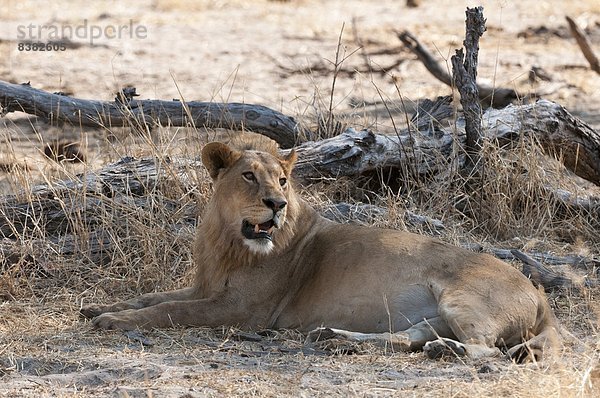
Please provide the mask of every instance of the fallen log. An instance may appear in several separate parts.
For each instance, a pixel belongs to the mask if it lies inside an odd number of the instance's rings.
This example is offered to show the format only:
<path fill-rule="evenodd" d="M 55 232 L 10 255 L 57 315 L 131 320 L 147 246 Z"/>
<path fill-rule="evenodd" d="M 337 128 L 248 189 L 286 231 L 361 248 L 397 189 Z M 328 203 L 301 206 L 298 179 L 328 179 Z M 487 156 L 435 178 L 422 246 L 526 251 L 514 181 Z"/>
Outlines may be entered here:
<path fill-rule="evenodd" d="M 374 205 L 362 203 L 353 203 L 339 202 L 341 203 L 328 204 L 318 209 L 325 218 L 341 223 L 354 223 L 366 225 L 371 224 L 378 219 L 387 219 L 389 213 L 387 209 Z M 445 228 L 442 221 L 415 213 L 409 210 L 403 210 L 404 222 L 408 225 L 415 227 L 420 227 L 433 235 L 440 235 Z"/>
<path fill-rule="evenodd" d="M 535 261 L 553 266 L 562 266 L 566 265 L 584 270 L 596 270 L 596 276 L 600 275 L 600 258 L 592 256 L 585 256 L 573 254 L 561 256 L 546 252 L 530 251 L 526 254 L 526 259 L 524 252 L 515 249 L 487 248 L 478 243 L 467 242 L 460 245 L 469 250 L 477 252 L 487 252 L 502 260 L 509 261 L 514 261 L 518 260 L 524 262 L 528 261 L 530 264 Z"/>
<path fill-rule="evenodd" d="M 64 120 L 79 124 L 106 126 L 115 121 L 132 124 L 132 119 L 144 122 L 155 122 L 178 125 L 194 122 L 196 126 L 225 127 L 255 131 L 274 139 L 283 148 L 291 148 L 299 142 L 300 130 L 294 119 L 259 105 L 190 102 L 184 104 L 178 101 L 133 100 L 134 92 L 126 90 L 113 102 L 76 99 L 35 89 L 28 85 L 18 85 L 0 81 L 0 102 L 3 112 L 22 111 L 56 120 Z M 413 135 L 408 129 L 393 136 L 349 129 L 337 137 L 317 142 L 309 142 L 296 148 L 301 157 L 296 172 L 298 178 L 306 183 L 316 179 L 360 174 L 383 168 L 400 168 L 418 174 L 432 174 L 448 168 L 448 161 L 458 161 L 459 168 L 464 165 L 464 156 L 452 156 L 455 145 L 465 147 L 465 120 L 460 116 L 453 127 L 441 129 L 436 126 L 429 126 Z M 514 105 L 499 110 L 489 109 L 483 114 L 483 126 L 488 138 L 497 140 L 502 144 L 513 140 L 525 133 L 535 136 L 549 152 L 563 159 L 566 167 L 581 177 L 600 185 L 600 134 L 555 103 L 541 100 L 534 104 Z M 440 156 L 446 161 L 439 162 Z"/>
<path fill-rule="evenodd" d="M 444 128 L 436 126 L 424 126 L 425 130 L 415 131 L 404 130 L 395 135 L 386 135 L 366 130 L 357 131 L 351 128 L 336 137 L 316 142 L 307 142 L 295 148 L 299 156 L 295 172 L 296 178 L 305 185 L 318 180 L 334 179 L 343 176 L 357 176 L 385 168 L 407 170 L 419 176 L 434 175 L 447 171 L 450 166 L 463 167 L 465 160 L 464 152 L 456 150 L 465 146 L 465 121 L 461 115 L 452 126 Z M 482 116 L 484 139 L 495 141 L 502 146 L 508 145 L 527 135 L 536 138 L 548 153 L 562 160 L 567 168 L 583 178 L 600 186 L 600 134 L 584 122 L 574 117 L 562 106 L 546 100 L 539 100 L 534 104 L 520 105 L 510 105 L 502 109 L 487 109 Z"/>
<path fill-rule="evenodd" d="M 137 100 L 133 98 L 136 94 L 134 88 L 128 88 L 119 93 L 114 101 L 85 100 L 48 92 L 31 87 L 29 83 L 23 84 L 14 84 L 0 81 L 0 105 L 3 114 L 19 111 L 42 117 L 51 122 L 65 122 L 80 126 L 100 127 L 104 128 L 130 126 L 147 128 L 157 124 L 165 126 L 189 126 L 213 128 L 226 128 L 251 131 L 263 134 L 276 141 L 283 148 L 291 148 L 300 142 L 302 133 L 299 126 L 293 118 L 264 106 L 239 103 L 191 102 L 151 100 Z"/>
<path fill-rule="evenodd" d="M 181 158 L 146 158 L 138 159 L 126 157 L 97 171 L 89 171 L 70 180 L 64 180 L 52 185 L 40 185 L 32 187 L 30 192 L 2 197 L 0 201 L 0 238 L 19 239 L 23 237 L 61 236 L 76 233 L 79 223 L 91 229 L 103 224 L 107 216 L 107 208 L 147 208 L 157 204 L 152 202 L 151 194 L 167 181 L 173 190 L 177 185 L 182 192 L 181 196 L 193 193 L 194 187 L 191 177 L 195 170 L 202 168 L 201 161 Z M 175 208 L 180 205 L 161 194 L 161 206 Z M 195 222 L 195 214 L 190 210 L 179 214 L 182 217 Z M 112 216 L 119 216 L 113 212 Z"/>

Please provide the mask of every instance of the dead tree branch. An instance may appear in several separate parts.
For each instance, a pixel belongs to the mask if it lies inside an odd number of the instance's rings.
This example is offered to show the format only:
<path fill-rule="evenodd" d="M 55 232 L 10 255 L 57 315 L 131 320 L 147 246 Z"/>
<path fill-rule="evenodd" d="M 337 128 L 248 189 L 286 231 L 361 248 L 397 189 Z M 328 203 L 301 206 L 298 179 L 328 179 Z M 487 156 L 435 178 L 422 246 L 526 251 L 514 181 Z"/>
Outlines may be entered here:
<path fill-rule="evenodd" d="M 385 65 L 381 65 L 372 61 L 368 65 L 367 67 L 338 67 L 337 72 L 340 76 L 353 77 L 357 74 L 363 74 L 367 75 L 372 74 L 386 75 L 403 63 L 406 60 L 403 58 L 400 58 Z M 271 56 L 273 62 L 286 76 L 295 74 L 329 76 L 336 70 L 332 65 L 322 60 L 317 61 L 308 66 L 297 68 L 292 68 L 283 64 Z M 395 49 L 385 50 L 386 51 L 394 54 L 398 51 Z M 365 52 L 366 56 L 377 55 L 381 54 L 369 54 Z"/>
<path fill-rule="evenodd" d="M 279 143 L 282 148 L 290 148 L 301 142 L 301 133 L 298 123 L 292 118 L 264 106 L 238 103 L 189 102 L 133 99 L 136 90 L 127 89 L 118 95 L 115 101 L 111 102 L 92 100 L 85 100 L 51 93 L 31 87 L 29 84 L 13 84 L 0 81 L 0 106 L 4 114 L 9 112 L 20 111 L 45 118 L 51 122 L 66 122 L 76 125 L 106 128 L 128 126 L 151 126 L 155 124 L 177 126 L 189 126 L 215 128 L 226 128 L 251 131 L 265 135 Z"/>
<path fill-rule="evenodd" d="M 408 49 L 414 53 L 432 75 L 446 85 L 452 86 L 452 78 L 445 68 L 443 68 L 433 55 L 429 51 L 414 35 L 407 31 L 397 33 L 397 36 Z M 485 107 L 490 106 L 497 108 L 503 108 L 517 99 L 525 97 L 512 89 L 506 88 L 499 88 L 491 87 L 486 85 L 478 84 L 479 98 L 482 103 Z"/>
<path fill-rule="evenodd" d="M 420 42 L 413 34 L 408 31 L 398 32 L 397 35 L 401 42 L 412 52 L 413 52 L 431 74 L 443 83 L 449 86 L 452 86 L 452 79 L 448 72 L 441 66 L 433 56 Z"/>
<path fill-rule="evenodd" d="M 584 56 L 589 63 L 592 70 L 599 74 L 600 74 L 600 61 L 596 56 L 585 34 L 579 27 L 573 19 L 566 15 L 566 19 L 569 25 L 570 30 L 582 52 Z"/>

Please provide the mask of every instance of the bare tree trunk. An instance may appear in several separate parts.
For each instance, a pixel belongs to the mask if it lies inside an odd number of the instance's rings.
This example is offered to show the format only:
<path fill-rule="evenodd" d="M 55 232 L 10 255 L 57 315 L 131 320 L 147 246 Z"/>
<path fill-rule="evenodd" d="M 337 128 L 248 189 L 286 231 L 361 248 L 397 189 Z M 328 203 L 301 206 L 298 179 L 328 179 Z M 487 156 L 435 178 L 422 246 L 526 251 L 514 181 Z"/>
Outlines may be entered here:
<path fill-rule="evenodd" d="M 52 122 L 65 122 L 80 126 L 102 127 L 107 128 L 113 127 L 132 126 L 146 128 L 158 124 L 166 126 L 189 126 L 215 128 L 227 128 L 251 131 L 263 134 L 276 141 L 283 148 L 291 148 L 300 142 L 303 137 L 298 124 L 294 119 L 264 106 L 238 103 L 190 102 L 151 100 L 136 100 L 132 98 L 137 95 L 134 88 L 124 89 L 113 102 L 79 99 L 36 89 L 27 84 L 14 84 L 0 81 L 0 105 L 3 113 L 19 111 L 43 117 Z"/>
<path fill-rule="evenodd" d="M 475 8 L 467 8 L 466 15 L 466 35 L 463 43 L 466 53 L 466 58 L 463 54 L 462 49 L 456 50 L 456 54 L 450 58 L 453 68 L 453 80 L 460 94 L 460 101 L 463 109 L 465 121 L 466 141 L 465 147 L 467 156 L 466 166 L 470 169 L 476 168 L 480 160 L 480 153 L 482 148 L 481 117 L 482 109 L 479 100 L 479 89 L 476 82 L 477 78 L 478 53 L 479 49 L 479 40 L 485 31 L 485 20 L 483 17 L 483 6 Z"/>

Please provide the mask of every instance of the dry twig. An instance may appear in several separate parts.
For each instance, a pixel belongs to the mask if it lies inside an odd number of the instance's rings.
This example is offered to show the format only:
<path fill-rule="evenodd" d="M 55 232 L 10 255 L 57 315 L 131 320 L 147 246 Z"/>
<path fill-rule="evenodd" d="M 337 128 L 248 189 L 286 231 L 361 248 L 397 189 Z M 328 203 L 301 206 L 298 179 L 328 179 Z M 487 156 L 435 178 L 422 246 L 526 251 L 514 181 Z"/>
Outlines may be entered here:
<path fill-rule="evenodd" d="M 600 74 L 600 61 L 596 56 L 585 34 L 571 17 L 567 16 L 566 15 L 566 19 L 569 25 L 570 30 L 582 52 L 585 57 L 589 63 L 592 70 L 599 74 Z"/>

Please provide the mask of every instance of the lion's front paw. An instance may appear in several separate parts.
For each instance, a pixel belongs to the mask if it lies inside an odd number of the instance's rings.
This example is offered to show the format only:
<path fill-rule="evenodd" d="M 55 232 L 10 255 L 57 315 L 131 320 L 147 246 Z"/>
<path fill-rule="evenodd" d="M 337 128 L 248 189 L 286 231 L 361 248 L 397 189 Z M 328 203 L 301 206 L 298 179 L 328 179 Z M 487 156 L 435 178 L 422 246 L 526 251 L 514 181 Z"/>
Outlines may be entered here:
<path fill-rule="evenodd" d="M 424 345 L 423 350 L 427 356 L 431 359 L 435 359 L 443 357 L 447 357 L 466 356 L 466 347 L 462 343 L 455 341 L 451 339 L 443 338 L 439 338 L 439 339 L 428 342 Z"/>
<path fill-rule="evenodd" d="M 89 306 L 85 306 L 80 309 L 80 314 L 84 317 L 88 319 L 91 319 L 109 311 L 106 310 L 107 306 L 99 305 L 87 305 Z"/>
<path fill-rule="evenodd" d="M 115 313 L 104 313 L 92 319 L 92 323 L 95 328 L 110 330 L 132 330 L 136 328 L 137 324 L 133 321 L 128 313 L 132 311 L 123 311 Z"/>

